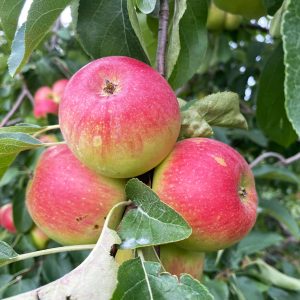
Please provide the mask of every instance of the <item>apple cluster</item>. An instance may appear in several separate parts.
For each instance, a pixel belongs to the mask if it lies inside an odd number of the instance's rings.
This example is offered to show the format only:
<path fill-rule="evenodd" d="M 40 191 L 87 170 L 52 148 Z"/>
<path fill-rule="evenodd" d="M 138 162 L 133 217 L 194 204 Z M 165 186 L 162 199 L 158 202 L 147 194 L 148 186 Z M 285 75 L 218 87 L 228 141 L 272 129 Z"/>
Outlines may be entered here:
<path fill-rule="evenodd" d="M 208 13 L 207 22 L 207 29 L 211 31 L 221 31 L 224 29 L 229 31 L 233 31 L 239 28 L 240 25 L 242 21 L 242 16 L 234 14 L 229 13 L 219 8 L 212 2 L 209 9 Z"/>
<path fill-rule="evenodd" d="M 65 88 L 69 80 L 65 79 L 60 79 L 53 84 L 52 88 L 47 86 L 43 86 L 39 88 L 36 92 L 34 96 L 34 116 L 37 118 L 43 118 L 47 116 L 47 114 L 53 114 L 57 115 L 58 113 L 59 101 L 60 103 Z"/>
<path fill-rule="evenodd" d="M 239 153 L 226 144 L 207 138 L 191 138 L 177 142 L 181 125 L 180 110 L 176 96 L 167 82 L 161 75 L 149 66 L 132 58 L 115 56 L 103 58 L 93 61 L 74 74 L 67 84 L 59 109 L 59 123 L 66 144 L 49 148 L 42 154 L 36 167 L 35 174 L 28 187 L 26 201 L 29 212 L 36 223 L 49 237 L 63 244 L 91 243 L 96 242 L 108 212 L 117 202 L 126 200 L 124 188 L 127 180 L 154 169 L 152 189 L 157 193 L 161 200 L 181 214 L 192 228 L 193 232 L 188 239 L 170 246 L 172 251 L 162 247 L 162 257 L 167 266 L 172 258 L 178 261 L 178 257 L 192 251 L 198 257 L 204 258 L 202 252 L 214 251 L 228 247 L 242 239 L 254 225 L 256 218 L 257 198 L 253 175 L 247 163 Z M 184 268 L 178 263 L 173 273 L 181 272 Z M 190 263 L 198 268 L 203 261 L 199 264 Z"/>

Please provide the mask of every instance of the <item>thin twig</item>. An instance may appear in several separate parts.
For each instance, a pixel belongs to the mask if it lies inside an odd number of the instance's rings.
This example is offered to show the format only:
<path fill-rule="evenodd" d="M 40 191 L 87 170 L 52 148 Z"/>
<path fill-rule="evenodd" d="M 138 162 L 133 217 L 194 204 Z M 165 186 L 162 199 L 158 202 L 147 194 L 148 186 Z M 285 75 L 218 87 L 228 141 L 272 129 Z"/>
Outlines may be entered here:
<path fill-rule="evenodd" d="M 247 24 L 242 25 L 242 27 L 244 27 L 246 29 L 255 30 L 265 33 L 269 33 L 269 29 L 261 26 L 258 24 L 247 23 Z"/>
<path fill-rule="evenodd" d="M 262 161 L 267 158 L 272 157 L 277 158 L 281 164 L 286 165 L 288 165 L 300 159 L 300 153 L 298 153 L 295 155 L 288 158 L 286 158 L 280 154 L 275 152 L 265 152 L 256 158 L 250 165 L 251 168 L 255 167 L 257 165 Z"/>
<path fill-rule="evenodd" d="M 28 94 L 27 93 L 25 86 L 23 84 L 22 90 L 16 101 L 11 109 L 6 115 L 3 119 L 0 124 L 0 127 L 2 127 L 6 125 L 6 124 L 14 114 L 22 103 Z"/>
<path fill-rule="evenodd" d="M 26 94 L 28 98 L 32 104 L 33 106 L 34 104 L 34 98 L 30 91 L 29 90 L 26 84 L 24 82 L 23 86 L 24 90 L 25 88 Z"/>
<path fill-rule="evenodd" d="M 156 56 L 156 64 L 157 70 L 161 75 L 165 77 L 166 67 L 165 60 L 166 62 L 166 51 L 168 40 L 168 29 L 169 9 L 169 5 L 168 0 L 160 0 L 159 24 L 158 33 L 158 44 Z"/>

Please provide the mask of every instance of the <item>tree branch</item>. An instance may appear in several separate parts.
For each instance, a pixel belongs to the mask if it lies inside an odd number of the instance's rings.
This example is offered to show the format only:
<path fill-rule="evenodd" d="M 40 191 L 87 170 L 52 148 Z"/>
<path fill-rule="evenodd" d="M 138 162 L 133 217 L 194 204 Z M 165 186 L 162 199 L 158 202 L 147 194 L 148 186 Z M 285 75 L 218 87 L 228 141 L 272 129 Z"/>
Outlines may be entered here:
<path fill-rule="evenodd" d="M 2 127 L 9 123 L 10 118 L 11 118 L 20 106 L 26 97 L 30 100 L 33 105 L 34 103 L 34 99 L 32 95 L 28 89 L 26 84 L 24 83 L 23 83 L 21 92 L 18 97 L 16 101 L 9 112 L 8 112 L 2 120 L 0 124 L 0 127 Z"/>
<path fill-rule="evenodd" d="M 266 158 L 273 157 L 278 159 L 280 164 L 287 165 L 288 165 L 298 160 L 300 160 L 300 152 L 295 155 L 288 158 L 286 158 L 280 154 L 275 152 L 265 152 L 256 158 L 250 165 L 251 168 L 253 168 Z"/>
<path fill-rule="evenodd" d="M 169 9 L 169 5 L 168 0 L 160 0 L 159 24 L 158 33 L 158 44 L 156 56 L 156 63 L 157 71 L 165 78 L 166 66 L 165 62 L 166 58 L 166 51 L 168 40 L 168 29 Z"/>
<path fill-rule="evenodd" d="M 0 124 L 0 127 L 6 126 L 5 125 L 14 114 L 22 103 L 27 95 L 26 88 L 25 90 L 24 85 L 22 89 L 22 90 L 16 101 L 11 109 L 6 115 L 3 119 Z"/>

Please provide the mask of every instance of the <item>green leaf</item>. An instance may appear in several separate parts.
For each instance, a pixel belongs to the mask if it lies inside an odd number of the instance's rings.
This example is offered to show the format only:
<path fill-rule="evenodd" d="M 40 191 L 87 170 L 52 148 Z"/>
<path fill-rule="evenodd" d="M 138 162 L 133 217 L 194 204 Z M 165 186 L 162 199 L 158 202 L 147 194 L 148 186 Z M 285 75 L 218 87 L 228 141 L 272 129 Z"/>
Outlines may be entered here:
<path fill-rule="evenodd" d="M 174 276 L 168 273 L 160 273 L 160 269 L 161 267 L 159 263 L 151 262 L 143 262 L 140 258 L 136 258 L 123 263 L 119 269 L 118 276 L 118 284 L 111 300 L 127 299 L 162 300 L 176 300 L 187 299 L 212 300 L 213 296 L 209 292 L 200 282 L 192 278 L 190 275 L 184 274 L 180 276 L 179 280 Z"/>
<path fill-rule="evenodd" d="M 268 15 L 272 15 L 273 16 L 281 6 L 283 2 L 283 0 L 262 0 L 264 1 L 264 5 L 267 9 Z"/>
<path fill-rule="evenodd" d="M 242 277 L 237 277 L 235 281 L 237 286 L 241 292 L 242 292 L 246 299 L 264 300 L 265 299 L 263 294 L 262 291 L 259 290 L 259 286 L 263 284 L 259 282 L 250 278 L 245 276 L 240 276 Z"/>
<path fill-rule="evenodd" d="M 281 242 L 283 238 L 279 234 L 275 233 L 266 233 L 254 231 L 247 236 L 239 243 L 235 249 L 234 248 L 229 252 L 230 254 L 229 260 L 232 269 L 238 269 L 241 262 L 246 256 L 257 253 L 269 247 L 277 244 Z"/>
<path fill-rule="evenodd" d="M 22 232 L 22 233 L 26 232 L 32 227 L 33 223 L 31 218 L 26 207 L 25 200 L 25 194 L 24 190 L 16 190 L 15 195 L 13 201 L 13 215 L 14 223 L 16 227 L 18 232 Z"/>
<path fill-rule="evenodd" d="M 171 29 L 169 35 L 169 39 L 167 51 L 167 58 L 166 62 L 167 72 L 167 77 L 168 79 L 171 75 L 177 61 L 180 51 L 181 46 L 180 43 L 180 31 L 179 33 L 180 25 L 180 21 L 182 18 L 186 10 L 187 6 L 186 0 L 174 0 L 174 15 L 172 21 L 170 25 Z"/>
<path fill-rule="evenodd" d="M 289 212 L 286 207 L 285 207 L 277 201 L 275 199 L 271 200 L 264 200 L 260 201 L 260 207 L 262 208 L 262 212 L 271 216 L 281 223 L 286 226 L 287 230 L 297 238 L 300 238 L 300 233 L 298 224 Z"/>
<path fill-rule="evenodd" d="M 294 292 L 288 291 L 273 287 L 272 287 L 268 290 L 268 294 L 272 300 L 300 300 L 300 292 Z"/>
<path fill-rule="evenodd" d="M 8 286 L 4 293 L 4 296 L 5 298 L 14 296 L 18 298 L 18 294 L 26 292 L 31 290 L 32 289 L 37 287 L 38 285 L 38 278 L 36 277 L 32 277 L 34 278 L 25 278 L 21 280 L 18 280 L 15 284 Z"/>
<path fill-rule="evenodd" d="M 286 75 L 284 84 L 284 88 L 286 100 L 285 104 L 287 112 L 288 117 L 299 137 L 300 135 L 300 85 L 299 81 L 300 65 L 300 58 L 299 54 L 300 50 L 300 24 L 299 20 L 300 16 L 300 1 L 296 0 L 290 0 L 287 9 L 282 26 L 285 70 Z"/>
<path fill-rule="evenodd" d="M 157 29 L 154 33 L 149 27 L 148 20 L 152 20 L 158 25 L 157 20 L 150 17 L 144 14 L 137 12 L 134 5 L 135 0 L 128 0 L 127 5 L 128 13 L 131 24 L 138 39 L 152 66 L 155 67 L 156 56 L 157 40 Z"/>
<path fill-rule="evenodd" d="M 9 41 L 12 41 L 14 37 L 18 22 L 19 16 L 21 12 L 23 5 L 25 1 L 23 0 L 0 0 L 0 19 L 3 31 L 4 31 L 6 36 Z"/>
<path fill-rule="evenodd" d="M 5 242 L 4 241 L 0 241 L 0 265 L 5 262 L 18 256 L 18 255 L 10 245 L 9 245 Z"/>
<path fill-rule="evenodd" d="M 128 199 L 132 200 L 134 204 L 138 206 L 137 209 L 132 209 L 127 212 L 121 222 L 118 233 L 122 240 L 121 248 L 128 249 L 169 243 L 185 239 L 191 235 L 192 231 L 188 224 L 178 213 L 162 202 L 160 200 L 156 194 L 147 186 L 137 179 L 133 179 L 129 180 L 125 188 Z"/>
<path fill-rule="evenodd" d="M 0 179 L 7 169 L 21 151 L 38 148 L 44 145 L 41 141 L 32 137 L 29 134 L 12 132 L 10 133 L 0 133 Z"/>
<path fill-rule="evenodd" d="M 229 300 L 229 290 L 227 284 L 223 281 L 215 279 L 216 280 L 209 280 L 206 277 L 204 283 L 207 288 L 208 288 L 209 292 L 213 295 L 214 299 L 215 300 Z"/>
<path fill-rule="evenodd" d="M 18 132 L 21 133 L 33 134 L 38 132 L 46 128 L 46 126 L 42 127 L 38 125 L 32 124 L 20 123 L 22 124 L 17 124 L 16 126 L 2 127 L 0 129 L 0 133 Z"/>
<path fill-rule="evenodd" d="M 260 165 L 262 166 L 258 166 L 253 169 L 253 173 L 256 178 L 263 179 L 276 180 L 293 183 L 298 184 L 300 183 L 300 180 L 298 176 L 293 172 L 286 168 L 282 167 L 277 167 L 273 165 Z"/>
<path fill-rule="evenodd" d="M 9 286 L 10 281 L 12 280 L 14 276 L 9 274 L 1 274 L 0 277 L 0 298 L 3 299 L 3 294 L 8 286 Z"/>
<path fill-rule="evenodd" d="M 28 13 L 27 20 L 16 32 L 12 45 L 12 51 L 8 62 L 10 74 L 13 76 L 22 69 L 22 68 L 26 63 L 29 57 L 33 51 L 39 44 L 45 36 L 50 29 L 55 20 L 59 17 L 60 14 L 71 1 L 71 0 L 44 1 L 38 0 L 33 0 Z"/>
<path fill-rule="evenodd" d="M 151 13 L 155 9 L 156 3 L 157 0 L 135 0 L 137 6 L 142 13 L 147 14 Z"/>
<path fill-rule="evenodd" d="M 102 0 L 98 1 L 88 0 L 80 1 L 79 6 L 77 26 L 77 30 L 80 42 L 87 53 L 93 58 L 98 58 L 106 56 L 119 55 L 128 56 L 147 62 L 147 58 L 137 36 L 136 35 L 131 25 L 128 14 L 127 5 L 127 0 L 115 1 L 108 1 Z"/>
<path fill-rule="evenodd" d="M 247 131 L 240 129 L 233 129 L 228 132 L 228 135 L 230 135 L 232 139 L 240 138 L 241 139 L 248 139 L 260 146 L 263 147 L 267 147 L 268 143 L 268 140 L 264 135 L 261 130 L 257 129 L 252 129 Z"/>
<path fill-rule="evenodd" d="M 281 242 L 283 239 L 279 234 L 275 233 L 266 233 L 255 231 L 257 232 L 252 232 L 241 241 L 238 245 L 236 251 L 236 255 L 237 255 L 242 258 L 243 257 L 260 251 L 266 249 L 266 248 L 277 244 Z"/>
<path fill-rule="evenodd" d="M 262 260 L 261 259 L 257 259 L 257 260 L 251 262 L 247 264 L 247 269 L 250 267 L 250 270 L 248 270 L 248 273 L 252 276 L 257 278 L 266 283 L 271 284 L 284 289 L 295 291 L 300 291 L 300 280 L 286 275 L 282 273 L 273 267 L 269 265 Z M 257 268 L 251 268 L 251 267 L 255 266 Z"/>
<path fill-rule="evenodd" d="M 182 124 L 180 136 L 183 137 L 188 137 L 211 136 L 213 133 L 211 126 L 229 127 L 233 127 L 247 129 L 247 123 L 244 117 L 240 112 L 239 107 L 239 97 L 237 94 L 230 92 L 223 92 L 221 93 L 212 94 L 203 98 L 203 99 L 191 101 L 181 108 Z"/>
<path fill-rule="evenodd" d="M 271 140 L 283 146 L 287 147 L 297 139 L 297 136 L 292 127 L 287 117 L 284 105 L 285 100 L 284 93 L 284 73 L 283 56 L 282 45 L 280 44 L 273 52 L 267 61 L 262 72 L 257 94 L 257 117 L 260 127 Z"/>
<path fill-rule="evenodd" d="M 171 76 L 170 75 L 169 81 L 174 89 L 180 87 L 192 77 L 197 71 L 204 57 L 207 46 L 207 32 L 206 28 L 207 10 L 207 0 L 189 0 L 184 14 L 179 23 L 180 43 L 180 52 L 175 66 Z"/>

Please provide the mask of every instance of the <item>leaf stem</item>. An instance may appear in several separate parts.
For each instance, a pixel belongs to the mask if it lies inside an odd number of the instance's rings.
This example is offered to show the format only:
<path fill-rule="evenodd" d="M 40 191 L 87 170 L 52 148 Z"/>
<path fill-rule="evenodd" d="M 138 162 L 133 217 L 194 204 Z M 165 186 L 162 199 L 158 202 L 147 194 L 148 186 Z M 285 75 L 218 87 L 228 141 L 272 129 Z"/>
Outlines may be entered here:
<path fill-rule="evenodd" d="M 60 128 L 60 125 L 58 124 L 56 125 L 46 126 L 48 127 L 44 128 L 41 130 L 32 135 L 34 137 L 35 137 L 41 134 L 42 133 L 43 133 L 47 131 L 58 129 Z"/>
<path fill-rule="evenodd" d="M 156 63 L 157 71 L 164 77 L 165 77 L 166 67 L 166 51 L 168 40 L 168 31 L 169 9 L 169 5 L 168 0 L 160 0 L 159 22 L 158 35 L 158 43 L 156 57 Z"/>
<path fill-rule="evenodd" d="M 2 263 L 0 263 L 0 267 L 2 267 L 18 261 L 26 260 L 27 259 L 42 256 L 47 255 L 64 252 L 78 251 L 85 250 L 89 250 L 93 249 L 95 245 L 93 244 L 90 244 L 86 245 L 79 245 L 67 246 L 59 247 L 32 252 L 18 255 Z"/>
<path fill-rule="evenodd" d="M 65 145 L 66 143 L 66 141 L 60 141 L 62 142 L 47 143 L 43 144 L 44 147 L 50 147 L 60 145 Z"/>

